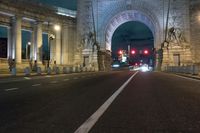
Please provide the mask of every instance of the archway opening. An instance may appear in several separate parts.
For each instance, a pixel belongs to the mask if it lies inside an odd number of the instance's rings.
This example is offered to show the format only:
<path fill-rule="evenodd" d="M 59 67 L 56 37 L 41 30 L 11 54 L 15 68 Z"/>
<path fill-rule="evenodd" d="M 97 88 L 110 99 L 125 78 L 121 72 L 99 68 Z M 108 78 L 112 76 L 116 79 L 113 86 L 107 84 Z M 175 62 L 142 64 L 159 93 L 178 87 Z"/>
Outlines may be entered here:
<path fill-rule="evenodd" d="M 138 21 L 130 21 L 125 23 L 124 23 L 117 28 L 114 33 L 112 37 L 111 47 L 112 53 L 112 58 L 115 65 L 116 62 L 120 63 L 120 66 L 125 66 L 129 65 L 134 66 L 138 66 L 147 65 L 153 68 L 155 63 L 154 48 L 154 36 L 150 28 L 146 25 L 145 24 Z"/>

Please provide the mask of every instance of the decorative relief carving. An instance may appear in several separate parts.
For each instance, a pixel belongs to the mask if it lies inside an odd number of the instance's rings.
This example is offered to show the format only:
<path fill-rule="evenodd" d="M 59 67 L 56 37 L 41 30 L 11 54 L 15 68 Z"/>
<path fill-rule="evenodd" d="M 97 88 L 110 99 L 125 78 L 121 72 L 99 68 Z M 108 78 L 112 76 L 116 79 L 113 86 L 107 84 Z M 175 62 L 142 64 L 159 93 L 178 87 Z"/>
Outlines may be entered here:
<path fill-rule="evenodd" d="M 186 43 L 187 43 L 186 38 L 185 40 L 184 29 L 184 15 L 181 13 L 185 11 L 184 7 L 185 8 L 184 6 L 182 7 L 177 8 L 177 3 L 174 3 L 177 1 L 173 1 L 171 7 L 172 7 L 170 11 L 169 24 L 168 33 L 168 37 L 167 39 L 168 43 L 169 43 L 174 46 L 181 46 Z"/>

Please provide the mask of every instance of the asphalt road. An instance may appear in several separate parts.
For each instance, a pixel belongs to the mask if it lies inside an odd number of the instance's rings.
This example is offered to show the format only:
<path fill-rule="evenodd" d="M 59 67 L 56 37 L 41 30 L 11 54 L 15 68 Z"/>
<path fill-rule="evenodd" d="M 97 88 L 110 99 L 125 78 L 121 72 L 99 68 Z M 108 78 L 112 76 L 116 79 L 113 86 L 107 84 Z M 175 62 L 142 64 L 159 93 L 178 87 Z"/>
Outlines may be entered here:
<path fill-rule="evenodd" d="M 90 120 L 95 122 L 90 131 L 92 133 L 200 133 L 200 81 L 196 80 L 192 80 L 174 75 L 156 72 L 143 73 L 139 72 L 139 73 L 124 71 L 115 72 L 103 73 L 93 73 L 75 74 L 56 76 L 32 77 L 29 78 L 25 77 L 4 79 L 0 79 L 0 133 L 73 133 L 82 126 L 85 127 L 85 122 L 91 126 Z M 101 106 L 106 103 L 110 103 L 106 109 L 103 105 L 105 112 L 99 113 L 98 110 L 102 110 Z M 111 97 L 118 92 L 118 94 L 113 98 Z M 109 102 L 110 97 L 114 101 Z M 97 111 L 97 115 L 93 114 Z M 95 117 L 90 117 L 94 115 Z"/>

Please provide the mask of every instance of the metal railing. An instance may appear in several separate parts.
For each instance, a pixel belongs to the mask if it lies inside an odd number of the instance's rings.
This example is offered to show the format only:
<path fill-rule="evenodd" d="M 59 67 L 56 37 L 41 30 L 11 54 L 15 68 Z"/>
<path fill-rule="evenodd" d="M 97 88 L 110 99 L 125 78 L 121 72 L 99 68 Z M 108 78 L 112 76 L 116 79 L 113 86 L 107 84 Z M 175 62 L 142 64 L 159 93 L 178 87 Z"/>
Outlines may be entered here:
<path fill-rule="evenodd" d="M 167 72 L 176 73 L 188 74 L 197 75 L 200 73 L 200 66 L 196 65 L 191 65 L 189 66 L 169 66 L 165 67 L 165 71 Z"/>

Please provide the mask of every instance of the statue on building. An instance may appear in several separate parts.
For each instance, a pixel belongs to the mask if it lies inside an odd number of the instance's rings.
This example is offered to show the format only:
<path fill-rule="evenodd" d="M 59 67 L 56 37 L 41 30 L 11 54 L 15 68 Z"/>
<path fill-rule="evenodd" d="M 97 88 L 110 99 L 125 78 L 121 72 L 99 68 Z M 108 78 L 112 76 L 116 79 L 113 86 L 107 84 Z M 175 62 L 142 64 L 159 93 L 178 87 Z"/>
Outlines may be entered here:
<path fill-rule="evenodd" d="M 92 46 L 95 40 L 94 38 L 94 34 L 91 32 L 84 34 L 81 41 L 82 44 L 85 49 L 89 49 L 93 47 Z"/>
<path fill-rule="evenodd" d="M 180 28 L 171 27 L 170 29 L 169 27 L 168 34 L 168 40 L 169 44 L 170 42 L 178 45 L 178 46 L 182 45 L 182 43 L 186 42 L 185 37 L 184 39 L 183 33 Z"/>
<path fill-rule="evenodd" d="M 93 52 L 95 50 L 99 50 L 99 45 L 97 41 L 95 39 L 95 34 L 92 32 L 88 32 L 90 33 L 85 33 L 87 34 L 83 35 L 81 42 L 83 48 L 86 49 L 93 49 Z"/>

